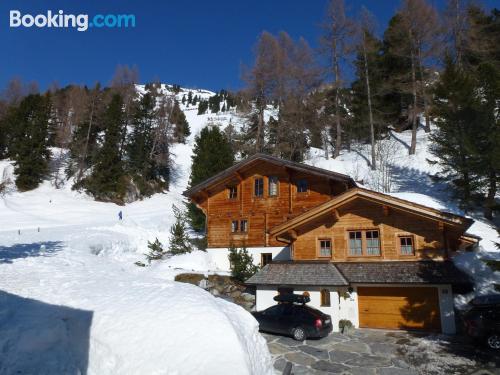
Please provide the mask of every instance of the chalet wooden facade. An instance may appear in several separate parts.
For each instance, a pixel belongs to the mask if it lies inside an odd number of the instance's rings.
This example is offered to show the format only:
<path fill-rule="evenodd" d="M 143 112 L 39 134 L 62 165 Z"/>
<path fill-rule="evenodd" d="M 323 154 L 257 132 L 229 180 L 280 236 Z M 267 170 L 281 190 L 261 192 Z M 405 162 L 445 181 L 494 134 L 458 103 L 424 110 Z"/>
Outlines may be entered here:
<path fill-rule="evenodd" d="M 307 291 L 311 296 L 312 304 L 330 314 L 334 320 L 349 319 L 358 327 L 425 329 L 454 333 L 453 292 L 458 286 L 469 283 L 468 277 L 455 267 L 450 260 L 457 251 L 462 251 L 474 245 L 479 239 L 465 232 L 472 223 L 470 219 L 376 192 L 359 187 L 349 176 L 260 154 L 256 154 L 189 190 L 185 194 L 203 210 L 207 219 L 208 251 L 221 269 L 228 269 L 227 248 L 232 245 L 239 247 L 246 246 L 262 269 L 247 282 L 257 285 L 257 309 L 263 309 L 274 303 L 272 297 L 281 290 Z"/>
<path fill-rule="evenodd" d="M 242 162 L 197 186 L 185 192 L 206 214 L 208 248 L 223 248 L 231 245 L 253 247 L 282 246 L 283 243 L 268 235 L 270 229 L 323 203 L 355 186 L 355 182 L 348 176 L 259 154 Z"/>

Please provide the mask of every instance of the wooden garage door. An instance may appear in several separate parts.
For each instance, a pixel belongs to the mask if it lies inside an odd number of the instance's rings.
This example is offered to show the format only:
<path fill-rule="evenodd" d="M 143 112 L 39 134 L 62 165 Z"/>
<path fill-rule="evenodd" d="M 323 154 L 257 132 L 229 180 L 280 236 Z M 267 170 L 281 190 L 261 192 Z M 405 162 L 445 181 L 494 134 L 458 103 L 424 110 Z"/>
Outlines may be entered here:
<path fill-rule="evenodd" d="M 438 331 L 442 330 L 441 329 L 438 290 L 434 287 L 358 287 L 358 295 L 359 323 L 360 327 L 373 328 L 400 329 Z"/>

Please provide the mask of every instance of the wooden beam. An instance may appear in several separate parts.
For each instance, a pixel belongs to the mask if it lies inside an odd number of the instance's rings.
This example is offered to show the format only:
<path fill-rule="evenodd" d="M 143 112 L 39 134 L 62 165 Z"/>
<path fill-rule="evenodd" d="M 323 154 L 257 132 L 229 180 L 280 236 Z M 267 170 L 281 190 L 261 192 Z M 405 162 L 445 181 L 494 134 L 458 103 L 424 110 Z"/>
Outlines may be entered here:
<path fill-rule="evenodd" d="M 290 215 L 293 211 L 293 196 L 292 177 L 292 172 L 289 168 L 285 168 L 288 178 L 288 184 L 289 190 L 288 195 L 289 201 L 288 208 Z"/>
<path fill-rule="evenodd" d="M 291 239 L 295 241 L 296 240 L 298 236 L 296 231 L 292 229 L 287 232 L 288 236 L 289 235 Z"/>
<path fill-rule="evenodd" d="M 337 208 L 334 208 L 332 211 L 333 217 L 335 221 L 338 221 L 340 217 L 340 216 L 339 212 Z"/>
<path fill-rule="evenodd" d="M 381 206 L 383 207 L 383 215 L 387 217 L 388 216 L 390 215 L 390 208 L 386 205 Z"/>
<path fill-rule="evenodd" d="M 238 187 L 238 191 L 239 205 L 240 215 L 242 215 L 243 209 L 243 180 L 240 180 Z"/>
<path fill-rule="evenodd" d="M 269 242 L 268 227 L 268 214 L 267 211 L 264 215 L 264 229 L 265 245 L 266 247 L 269 246 Z"/>
<path fill-rule="evenodd" d="M 243 181 L 243 178 L 241 174 L 237 171 L 234 172 L 234 173 L 239 182 Z"/>

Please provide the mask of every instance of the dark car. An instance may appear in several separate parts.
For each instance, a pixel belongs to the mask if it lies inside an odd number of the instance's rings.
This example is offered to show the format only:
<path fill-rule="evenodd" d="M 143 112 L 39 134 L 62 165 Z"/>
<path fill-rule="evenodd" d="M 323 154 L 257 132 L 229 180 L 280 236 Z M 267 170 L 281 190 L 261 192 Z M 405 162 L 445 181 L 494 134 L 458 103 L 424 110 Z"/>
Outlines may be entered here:
<path fill-rule="evenodd" d="M 292 336 L 296 340 L 301 341 L 307 338 L 318 338 L 327 336 L 332 330 L 332 326 L 331 317 L 318 310 L 305 305 L 291 302 L 284 302 L 259 312 L 252 313 L 259 323 L 259 327 L 261 331 Z"/>
<path fill-rule="evenodd" d="M 465 330 L 468 335 L 484 342 L 492 349 L 500 349 L 500 295 L 489 295 L 474 298 L 469 304 L 469 309 L 464 315 L 464 320 Z"/>

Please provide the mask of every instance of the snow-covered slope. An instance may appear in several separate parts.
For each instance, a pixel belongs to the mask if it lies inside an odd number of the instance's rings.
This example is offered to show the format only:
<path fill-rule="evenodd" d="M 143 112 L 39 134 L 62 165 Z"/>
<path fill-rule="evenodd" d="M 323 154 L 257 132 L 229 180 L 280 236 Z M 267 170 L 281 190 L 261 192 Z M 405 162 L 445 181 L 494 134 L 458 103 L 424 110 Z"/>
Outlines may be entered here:
<path fill-rule="evenodd" d="M 174 275 L 184 270 L 206 272 L 214 268 L 207 254 L 199 251 L 144 268 L 132 264 L 138 260 L 143 261 L 148 242 L 157 238 L 167 246 L 168 231 L 174 220 L 171 208 L 172 204 L 182 207 L 182 191 L 186 188 L 190 170 L 193 138 L 205 124 L 214 121 L 214 115 L 197 116 L 195 111 L 185 110 L 193 134 L 185 145 L 178 144 L 172 149 L 177 169 L 171 191 L 121 207 L 111 203 L 96 202 L 86 195 L 71 190 L 69 184 L 58 190 L 48 180 L 31 192 L 19 193 L 10 187 L 0 200 L 0 374 L 23 373 L 52 374 L 137 374 L 269 374 L 272 370 L 269 351 L 254 318 L 240 307 L 216 298 L 199 288 L 173 281 Z M 12 177 L 12 162 L 0 160 L 0 177 Z M 125 217 L 123 221 L 117 220 L 120 209 Z M 226 115 L 219 123 L 229 121 Z M 208 97 L 211 93 L 201 92 Z"/>
<path fill-rule="evenodd" d="M 210 272 L 215 268 L 206 253 L 194 252 L 143 268 L 133 265 L 135 261 L 144 259 L 148 241 L 158 238 L 164 245 L 168 246 L 168 231 L 174 220 L 171 205 L 182 207 L 182 193 L 188 183 L 194 137 L 207 123 L 224 128 L 230 123 L 238 130 L 244 121 L 235 111 L 197 116 L 197 107 L 181 105 L 193 132 L 185 144 L 176 144 L 172 150 L 176 168 L 170 192 L 121 207 L 111 203 L 96 202 L 84 194 L 72 191 L 69 184 L 57 190 L 48 180 L 32 192 L 18 193 L 10 184 L 0 199 L 0 374 L 21 373 L 78 373 L 78 369 L 88 369 L 88 374 L 176 374 L 209 373 L 266 374 L 271 371 L 270 356 L 264 340 L 258 333 L 255 319 L 238 307 L 213 297 L 199 288 L 174 282 L 173 277 L 183 269 L 198 272 Z M 438 171 L 437 166 L 429 163 L 428 136 L 423 132 L 418 133 L 417 155 L 408 156 L 409 133 L 394 134 L 391 140 L 383 141 L 387 161 L 395 165 L 392 178 L 387 182 L 379 172 L 370 171 L 368 146 L 359 146 L 335 159 L 326 159 L 321 150 L 312 149 L 306 162 L 312 165 L 348 174 L 368 187 L 376 189 L 388 184 L 391 192 L 399 197 L 456 213 L 461 213 L 445 184 L 436 183 L 428 176 Z M 491 292 L 493 282 L 500 282 L 500 275 L 491 272 L 480 259 L 484 257 L 499 258 L 494 242 L 500 242 L 493 227 L 478 215 L 474 215 L 475 223 L 469 231 L 482 237 L 480 252 L 461 255 L 456 263 L 476 276 L 478 292 Z M 12 162 L 0 159 L 0 184 L 12 177 Z M 191 90 L 193 94 L 206 99 L 214 93 L 204 90 Z M 190 91 L 183 88 L 176 96 L 179 101 Z M 123 211 L 124 221 L 118 221 L 118 211 Z"/>

